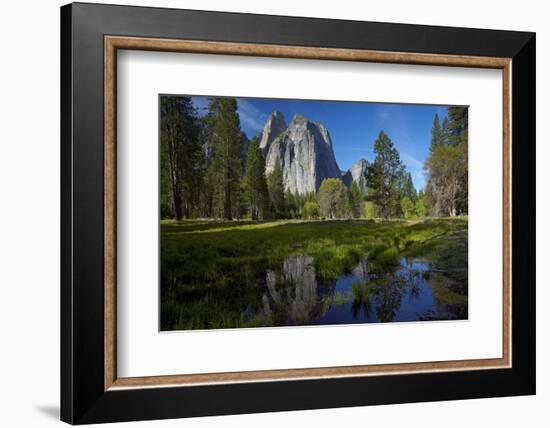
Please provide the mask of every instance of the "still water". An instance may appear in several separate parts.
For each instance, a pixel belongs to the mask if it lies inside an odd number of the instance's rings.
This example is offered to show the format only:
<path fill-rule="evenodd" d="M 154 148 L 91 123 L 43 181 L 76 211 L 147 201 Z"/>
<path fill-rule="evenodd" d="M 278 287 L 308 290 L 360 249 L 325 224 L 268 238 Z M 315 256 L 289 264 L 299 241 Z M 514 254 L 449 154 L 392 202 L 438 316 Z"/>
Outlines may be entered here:
<path fill-rule="evenodd" d="M 280 274 L 270 271 L 266 275 L 265 291 L 262 297 L 264 324 L 283 325 L 311 324 L 316 325 L 366 323 L 399 321 L 467 319 L 467 303 L 465 298 L 452 292 L 450 281 L 440 272 L 432 272 L 428 263 L 415 260 L 401 259 L 399 265 L 381 272 L 369 269 L 368 259 L 364 258 L 350 273 L 339 277 L 336 281 L 319 281 L 316 276 L 312 258 L 306 255 L 289 256 L 284 262 Z"/>
<path fill-rule="evenodd" d="M 452 280 L 453 275 L 434 267 L 426 260 L 401 258 L 396 265 L 383 267 L 370 262 L 366 256 L 351 270 L 333 280 L 321 280 L 316 273 L 314 259 L 307 255 L 292 255 L 285 258 L 279 269 L 273 270 L 256 266 L 253 274 L 240 271 L 234 271 L 229 278 L 231 282 L 221 287 L 202 285 L 187 287 L 178 293 L 163 295 L 162 330 L 210 329 L 307 325 L 320 325 L 468 319 L 468 303 L 463 281 Z M 173 274 L 174 282 L 179 279 Z"/>

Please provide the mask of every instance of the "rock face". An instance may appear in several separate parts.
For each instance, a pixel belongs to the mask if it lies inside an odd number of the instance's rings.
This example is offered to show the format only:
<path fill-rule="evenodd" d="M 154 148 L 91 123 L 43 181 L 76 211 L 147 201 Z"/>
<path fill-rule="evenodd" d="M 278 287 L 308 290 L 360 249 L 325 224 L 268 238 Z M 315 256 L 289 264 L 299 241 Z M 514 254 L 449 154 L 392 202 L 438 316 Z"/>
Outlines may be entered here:
<path fill-rule="evenodd" d="M 353 182 L 357 183 L 361 191 L 366 194 L 368 184 L 366 178 L 366 174 L 369 163 L 366 159 L 360 159 L 345 173 L 342 175 L 342 179 L 345 184 L 349 187 Z"/>
<path fill-rule="evenodd" d="M 263 129 L 259 146 L 265 156 L 272 142 L 281 134 L 285 131 L 287 127 L 284 116 L 281 112 L 275 111 L 270 116 L 265 124 Z"/>
<path fill-rule="evenodd" d="M 280 274 L 268 269 L 266 276 L 266 291 L 262 298 L 264 318 L 271 321 L 275 319 L 285 319 L 292 324 L 304 324 L 325 315 L 331 307 L 336 281 L 323 283 L 317 279 L 312 257 L 305 255 L 295 255 L 285 258 Z"/>
<path fill-rule="evenodd" d="M 274 138 L 284 121 L 277 113 L 273 113 L 266 124 L 262 135 L 260 147 L 264 144 L 264 151 L 266 159 L 266 175 L 270 174 L 273 170 L 275 162 L 280 162 L 285 190 L 293 193 L 302 194 L 317 191 L 325 178 L 340 178 L 341 174 L 336 162 L 329 133 L 325 126 L 307 119 L 297 114 L 288 127 Z"/>

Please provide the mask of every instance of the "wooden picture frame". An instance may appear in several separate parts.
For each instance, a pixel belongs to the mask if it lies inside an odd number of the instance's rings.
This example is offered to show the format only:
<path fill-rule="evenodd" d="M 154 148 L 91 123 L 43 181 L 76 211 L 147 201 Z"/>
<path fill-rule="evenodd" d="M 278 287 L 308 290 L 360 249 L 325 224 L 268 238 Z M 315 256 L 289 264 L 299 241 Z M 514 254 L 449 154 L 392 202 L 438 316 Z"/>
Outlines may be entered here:
<path fill-rule="evenodd" d="M 535 393 L 535 264 L 534 260 L 535 100 L 535 35 L 528 33 L 328 20 L 71 3 L 61 9 L 62 191 L 62 293 L 61 310 L 62 420 L 73 424 L 331 407 L 528 394 Z M 470 67 L 502 69 L 503 76 L 503 292 L 503 358 L 414 363 L 125 378 L 117 377 L 116 361 L 116 49 L 128 49 L 196 53 Z"/>

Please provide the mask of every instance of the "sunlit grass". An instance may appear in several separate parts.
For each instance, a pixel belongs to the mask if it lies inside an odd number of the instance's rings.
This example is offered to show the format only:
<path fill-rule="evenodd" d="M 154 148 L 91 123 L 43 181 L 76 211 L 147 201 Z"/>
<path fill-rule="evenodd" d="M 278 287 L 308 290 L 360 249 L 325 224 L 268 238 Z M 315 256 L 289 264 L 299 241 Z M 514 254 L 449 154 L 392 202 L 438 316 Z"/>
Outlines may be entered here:
<path fill-rule="evenodd" d="M 255 286 L 264 279 L 267 271 L 280 272 L 283 261 L 291 255 L 307 255 L 311 257 L 317 279 L 323 281 L 334 280 L 344 274 L 348 274 L 366 256 L 369 260 L 369 270 L 382 272 L 398 265 L 403 257 L 419 257 L 429 261 L 435 269 L 449 270 L 454 289 L 435 286 L 434 295 L 446 301 L 464 302 L 467 294 L 467 218 L 453 219 L 430 219 L 423 221 L 368 221 L 364 220 L 314 221 L 275 221 L 269 222 L 196 220 L 192 221 L 161 221 L 161 286 L 162 308 L 161 325 L 166 329 L 226 328 L 262 324 L 262 319 L 242 317 L 248 308 L 260 308 L 263 304 Z M 334 295 L 336 304 L 368 300 L 368 290 L 363 285 L 352 287 L 351 294 Z"/>

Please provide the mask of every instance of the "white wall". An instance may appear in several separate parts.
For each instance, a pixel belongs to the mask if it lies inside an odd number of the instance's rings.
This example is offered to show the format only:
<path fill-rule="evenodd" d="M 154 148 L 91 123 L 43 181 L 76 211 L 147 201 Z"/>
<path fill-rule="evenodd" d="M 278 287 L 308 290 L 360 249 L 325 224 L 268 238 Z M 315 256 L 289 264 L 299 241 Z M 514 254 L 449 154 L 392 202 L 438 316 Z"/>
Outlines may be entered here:
<path fill-rule="evenodd" d="M 0 81 L 0 254 L 0 324 L 1 328 L 0 377 L 0 418 L 3 426 L 39 427 L 57 424 L 59 400 L 59 63 L 59 6 L 63 3 L 57 0 L 27 1 L 3 2 L 0 11 L 1 52 Z M 125 1 L 129 4 L 318 17 L 537 31 L 537 82 L 538 198 L 538 266 L 546 264 L 550 253 L 543 243 L 550 238 L 548 222 L 543 222 L 542 214 L 548 212 L 548 188 L 543 185 L 550 182 L 550 168 L 543 169 L 550 155 L 548 128 L 544 126 L 550 114 L 546 97 L 550 96 L 549 81 L 541 76 L 549 76 L 550 28 L 543 0 L 497 1 L 461 0 L 459 10 L 450 10 L 448 3 L 434 0 L 420 2 L 406 0 L 378 2 L 360 2 L 356 0 L 316 1 L 277 0 L 268 2 L 237 0 L 227 1 L 219 0 Z M 141 426 L 229 427 L 330 426 L 348 424 L 352 425 L 426 427 L 434 426 L 459 427 L 491 425 L 504 428 L 526 425 L 536 427 L 548 422 L 546 405 L 550 404 L 550 370 L 544 362 L 549 360 L 549 316 L 541 304 L 550 297 L 547 287 L 550 279 L 549 273 L 538 269 L 538 395 L 534 397 L 509 398 L 357 408 L 150 422 Z"/>

